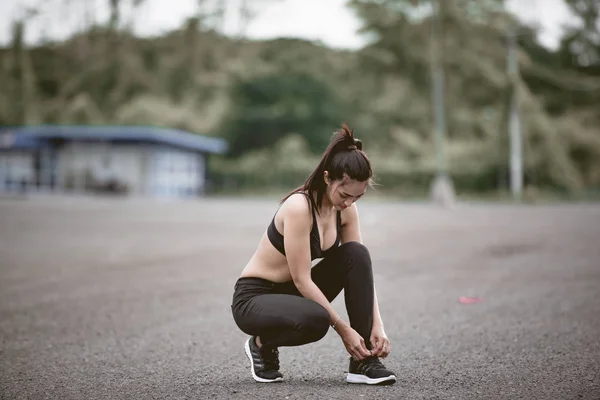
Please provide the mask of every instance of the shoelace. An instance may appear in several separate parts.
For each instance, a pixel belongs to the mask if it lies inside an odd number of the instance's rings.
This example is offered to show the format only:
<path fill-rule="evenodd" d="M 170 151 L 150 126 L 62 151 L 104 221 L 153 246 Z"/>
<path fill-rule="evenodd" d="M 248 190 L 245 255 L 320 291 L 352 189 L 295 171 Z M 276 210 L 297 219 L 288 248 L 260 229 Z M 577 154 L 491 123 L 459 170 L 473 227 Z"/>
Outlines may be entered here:
<path fill-rule="evenodd" d="M 260 350 L 261 356 L 264 362 L 264 366 L 265 370 L 275 370 L 275 371 L 279 370 L 279 359 L 278 357 L 279 353 L 277 348 L 266 348 L 264 345 Z"/>
<path fill-rule="evenodd" d="M 364 374 L 366 373 L 370 370 L 385 370 L 386 368 L 381 362 L 378 357 L 368 357 L 362 361 L 359 367 L 359 370 Z"/>

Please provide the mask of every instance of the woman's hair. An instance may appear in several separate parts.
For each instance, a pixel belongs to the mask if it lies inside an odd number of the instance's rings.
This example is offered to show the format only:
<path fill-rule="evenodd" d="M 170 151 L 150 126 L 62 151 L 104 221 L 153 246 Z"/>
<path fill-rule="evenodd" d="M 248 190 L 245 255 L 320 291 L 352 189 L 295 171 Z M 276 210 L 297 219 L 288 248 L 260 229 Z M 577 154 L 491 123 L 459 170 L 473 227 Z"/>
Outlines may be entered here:
<path fill-rule="evenodd" d="M 362 149 L 362 142 L 354 137 L 354 132 L 344 123 L 341 128 L 335 131 L 329 144 L 324 152 L 318 165 L 305 182 L 304 184 L 293 190 L 281 200 L 281 204 L 292 195 L 299 192 L 306 192 L 310 200 L 309 204 L 312 209 L 316 206 L 317 213 L 321 205 L 326 188 L 324 177 L 324 172 L 328 170 L 328 177 L 331 182 L 338 181 L 344 179 L 345 175 L 350 179 L 362 182 L 367 181 L 371 184 L 372 172 L 371 164 L 366 154 Z M 314 204 L 313 193 L 316 193 L 316 205 Z"/>

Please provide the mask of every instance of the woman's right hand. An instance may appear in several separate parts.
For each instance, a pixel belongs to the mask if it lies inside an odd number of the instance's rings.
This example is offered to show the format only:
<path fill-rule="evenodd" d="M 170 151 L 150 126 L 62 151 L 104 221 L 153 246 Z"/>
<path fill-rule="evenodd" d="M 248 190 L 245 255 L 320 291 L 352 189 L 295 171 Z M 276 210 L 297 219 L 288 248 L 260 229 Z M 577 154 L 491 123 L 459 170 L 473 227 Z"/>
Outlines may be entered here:
<path fill-rule="evenodd" d="M 350 326 L 346 326 L 344 330 L 339 333 L 346 349 L 351 356 L 357 360 L 361 360 L 367 357 L 371 356 L 371 352 L 367 349 L 363 338 L 352 328 Z"/>

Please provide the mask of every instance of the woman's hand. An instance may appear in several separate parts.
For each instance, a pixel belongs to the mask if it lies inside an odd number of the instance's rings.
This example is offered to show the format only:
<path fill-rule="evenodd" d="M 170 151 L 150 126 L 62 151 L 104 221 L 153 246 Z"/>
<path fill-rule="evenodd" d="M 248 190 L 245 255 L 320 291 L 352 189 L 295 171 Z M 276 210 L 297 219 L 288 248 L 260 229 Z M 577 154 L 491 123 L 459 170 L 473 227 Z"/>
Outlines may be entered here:
<path fill-rule="evenodd" d="M 370 340 L 372 347 L 372 352 L 373 356 L 385 358 L 389 355 L 391 349 L 389 340 L 384 330 L 383 326 L 378 325 L 374 325 L 371 333 Z"/>
<path fill-rule="evenodd" d="M 361 360 L 367 357 L 371 356 L 371 352 L 367 349 L 363 338 L 352 328 L 346 325 L 344 329 L 339 332 L 345 347 L 348 352 L 351 356 L 357 360 Z"/>

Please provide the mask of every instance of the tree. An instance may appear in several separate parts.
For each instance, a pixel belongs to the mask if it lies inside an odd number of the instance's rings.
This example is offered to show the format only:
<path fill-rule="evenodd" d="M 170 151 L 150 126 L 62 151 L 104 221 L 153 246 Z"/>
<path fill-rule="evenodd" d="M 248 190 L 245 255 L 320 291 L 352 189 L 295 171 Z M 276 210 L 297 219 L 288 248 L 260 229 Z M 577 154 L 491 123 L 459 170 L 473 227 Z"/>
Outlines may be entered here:
<path fill-rule="evenodd" d="M 523 73 L 510 81 L 507 72 L 505 39 L 508 25 L 515 23 L 516 18 L 503 10 L 503 0 L 454 0 L 440 1 L 443 37 L 441 61 L 446 75 L 446 100 L 448 127 L 448 157 L 450 170 L 455 180 L 459 174 L 457 186 L 467 183 L 465 179 L 477 181 L 484 177 L 493 185 L 492 171 L 497 170 L 498 185 L 507 172 L 508 160 L 506 115 L 508 99 L 513 91 L 518 94 L 523 115 L 525 142 L 525 166 L 529 181 L 570 190 L 578 190 L 587 184 L 598 184 L 597 174 L 586 173 L 599 168 L 597 156 L 600 150 L 595 144 L 592 128 L 581 125 L 583 119 L 571 116 L 572 107 L 559 100 L 566 93 L 558 86 L 567 78 L 580 85 L 584 83 L 573 70 L 559 72 L 548 67 L 558 62 L 543 64 L 536 56 L 556 60 L 556 56 L 539 51 L 532 55 L 520 50 L 518 57 Z M 350 3 L 357 9 L 364 22 L 364 31 L 371 33 L 376 39 L 364 52 L 371 62 L 391 77 L 409 82 L 413 98 L 425 99 L 429 94 L 428 58 L 430 14 L 429 1 L 393 0 L 354 0 Z M 398 104 L 394 122 L 399 126 L 414 129 L 424 138 L 431 138 L 431 113 L 409 114 Z M 593 1 L 580 0 L 578 7 L 589 15 L 595 15 L 597 7 L 591 5 Z M 590 105 L 589 98 L 572 92 L 567 98 L 576 101 L 578 111 L 582 111 L 580 99 Z M 547 99 L 555 109 L 561 108 L 562 113 L 560 123 L 549 114 Z M 422 152 L 420 159 L 425 160 L 432 155 Z M 543 88 L 543 96 L 538 92 L 535 88 Z M 595 114 L 600 109 L 596 102 Z M 535 80 L 535 87 L 528 87 Z"/>
<path fill-rule="evenodd" d="M 282 72 L 239 81 L 233 84 L 231 92 L 232 110 L 222 127 L 226 137 L 230 142 L 230 156 L 239 156 L 251 150 L 269 147 L 288 134 L 295 133 L 302 135 L 307 141 L 311 151 L 318 153 L 323 151 L 330 138 L 333 131 L 342 121 L 342 103 L 327 85 L 314 77 L 300 72 Z"/>
<path fill-rule="evenodd" d="M 13 23 L 13 32 L 12 45 L 4 66 L 6 77 L 4 85 L 6 92 L 3 101 L 3 107 L 0 108 L 0 123 L 20 125 L 29 123 L 36 119 L 35 76 L 31 63 L 30 55 L 24 40 L 25 35 L 26 23 L 24 19 Z"/>
<path fill-rule="evenodd" d="M 596 75 L 600 76 L 600 3 L 596 0 L 566 0 L 567 7 L 580 19 L 580 26 L 571 26 L 562 40 L 559 51 L 562 57 L 563 66 L 577 66 L 584 70 L 588 68 L 594 69 Z"/>

